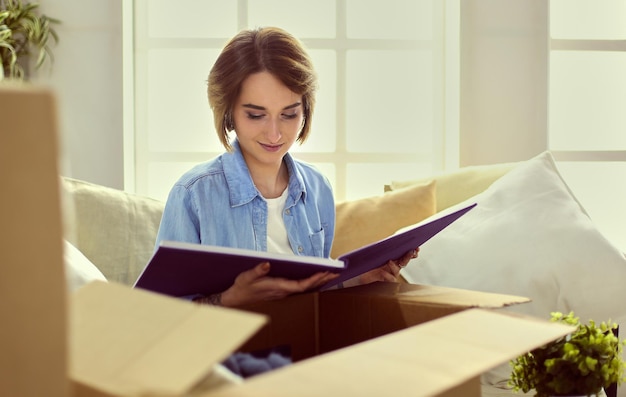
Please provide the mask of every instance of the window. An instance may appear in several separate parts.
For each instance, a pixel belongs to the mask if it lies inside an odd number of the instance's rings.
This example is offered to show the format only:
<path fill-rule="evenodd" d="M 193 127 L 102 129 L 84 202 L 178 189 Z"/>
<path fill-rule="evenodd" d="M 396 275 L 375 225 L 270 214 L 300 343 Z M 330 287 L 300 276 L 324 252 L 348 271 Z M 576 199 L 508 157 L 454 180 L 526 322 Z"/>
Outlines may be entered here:
<path fill-rule="evenodd" d="M 180 0 L 175 3 L 163 0 L 136 0 L 134 8 L 134 92 L 133 183 L 136 192 L 164 200 L 173 182 L 194 164 L 207 160 L 224 151 L 215 133 L 206 95 L 206 81 L 209 70 L 227 40 L 242 28 L 273 25 L 282 27 L 301 39 L 309 50 L 319 75 L 320 85 L 312 134 L 305 144 L 291 149 L 295 156 L 318 166 L 332 183 L 337 201 L 380 194 L 392 174 L 394 179 L 411 179 L 432 174 L 458 159 L 454 90 L 446 89 L 446 80 L 455 77 L 454 57 L 445 54 L 446 40 L 459 41 L 450 31 L 458 30 L 458 24 L 445 25 L 446 15 L 454 15 L 455 1 L 421 0 L 238 0 Z"/>
<path fill-rule="evenodd" d="M 619 246 L 626 247 L 626 235 L 623 231 L 626 220 L 626 183 L 626 119 L 624 111 L 626 104 L 626 3 L 620 0 L 550 0 L 550 11 L 549 132 L 549 147 L 553 151 L 566 180 L 605 235 Z"/>

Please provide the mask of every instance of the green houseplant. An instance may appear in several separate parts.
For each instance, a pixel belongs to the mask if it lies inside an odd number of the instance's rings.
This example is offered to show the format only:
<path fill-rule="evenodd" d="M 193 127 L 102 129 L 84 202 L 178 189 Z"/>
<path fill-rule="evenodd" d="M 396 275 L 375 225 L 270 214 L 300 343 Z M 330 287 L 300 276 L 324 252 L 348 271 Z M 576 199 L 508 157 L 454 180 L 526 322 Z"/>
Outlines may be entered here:
<path fill-rule="evenodd" d="M 551 315 L 551 320 L 574 326 L 576 330 L 572 333 L 518 357 L 511 362 L 512 371 L 509 383 L 515 391 L 529 392 L 534 389 L 537 397 L 560 396 L 592 396 L 614 383 L 620 384 L 624 379 L 625 362 L 622 358 L 622 349 L 625 342 L 614 335 L 613 331 L 618 328 L 616 324 L 605 322 L 597 324 L 591 319 L 588 324 L 581 324 L 571 311 L 568 315 L 554 311 Z"/>
<path fill-rule="evenodd" d="M 47 59 L 52 60 L 52 53 L 50 47 L 51 41 L 58 42 L 58 36 L 52 25 L 59 23 L 57 19 L 48 17 L 38 12 L 39 4 L 26 2 L 19 0 L 0 0 L 0 59 L 2 63 L 2 70 L 0 70 L 0 77 L 24 80 L 28 72 L 27 64 L 31 55 L 34 55 L 33 59 L 36 68 L 41 67 Z"/>

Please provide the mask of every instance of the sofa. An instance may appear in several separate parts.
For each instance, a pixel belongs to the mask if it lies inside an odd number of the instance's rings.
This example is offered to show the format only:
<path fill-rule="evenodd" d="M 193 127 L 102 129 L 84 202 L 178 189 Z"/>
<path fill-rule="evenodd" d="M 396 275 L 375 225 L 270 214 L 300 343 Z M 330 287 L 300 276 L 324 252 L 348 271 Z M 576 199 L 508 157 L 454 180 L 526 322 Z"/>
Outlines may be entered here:
<path fill-rule="evenodd" d="M 531 297 L 532 303 L 509 307 L 504 309 L 548 319 L 551 311 L 574 312 L 583 320 L 610 320 L 626 324 L 626 287 L 626 256 L 600 233 L 561 175 L 550 152 L 545 152 L 525 161 L 468 167 L 413 180 L 390 180 L 378 196 L 336 203 L 336 236 L 331 255 L 335 257 L 429 218 L 452 211 L 471 202 L 478 203 L 476 207 L 421 246 L 419 257 L 411 261 L 402 273 L 402 281 L 419 284 L 430 284 Z M 66 227 L 66 244 L 73 260 L 80 258 L 81 265 L 74 266 L 73 270 L 93 266 L 70 281 L 74 289 L 94 278 L 102 278 L 132 286 L 153 252 L 155 239 L 164 203 L 154 199 L 62 176 L 61 181 Z M 501 366 L 483 376 L 484 396 L 508 395 L 508 366 Z"/>
<path fill-rule="evenodd" d="M 155 240 L 165 202 L 144 196 L 68 177 L 61 177 L 61 189 L 66 227 L 66 240 L 77 249 L 102 272 L 106 279 L 128 285 L 132 285 L 153 253 Z M 484 166 L 475 166 L 421 180 L 397 182 L 392 185 L 380 186 L 386 191 L 384 195 L 337 203 L 336 237 L 331 256 L 335 257 L 358 247 L 385 237 L 404 227 L 422 220 L 483 190 L 512 167 L 513 163 Z"/>

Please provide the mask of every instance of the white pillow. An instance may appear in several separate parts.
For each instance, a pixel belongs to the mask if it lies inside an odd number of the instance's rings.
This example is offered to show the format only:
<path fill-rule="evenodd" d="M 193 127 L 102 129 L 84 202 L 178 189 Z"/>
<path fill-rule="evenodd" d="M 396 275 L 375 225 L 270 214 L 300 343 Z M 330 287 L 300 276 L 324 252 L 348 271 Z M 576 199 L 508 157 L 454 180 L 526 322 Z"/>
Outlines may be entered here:
<path fill-rule="evenodd" d="M 598 321 L 610 319 L 622 324 L 622 334 L 626 334 L 626 258 L 597 229 L 560 175 L 551 154 L 547 151 L 519 165 L 496 181 L 485 191 L 452 208 L 457 208 L 470 202 L 478 202 L 477 206 L 423 245 L 418 258 L 411 261 L 402 273 L 409 283 L 430 284 L 530 297 L 533 302 L 512 306 L 506 309 L 548 319 L 551 311 L 573 312 L 585 322 L 591 319 Z M 508 376 L 508 371 L 499 376 Z"/>
<path fill-rule="evenodd" d="M 66 240 L 64 240 L 64 258 L 67 286 L 69 291 L 72 292 L 92 281 L 96 280 L 107 281 L 105 277 L 96 266 L 92 263 L 74 246 Z"/>

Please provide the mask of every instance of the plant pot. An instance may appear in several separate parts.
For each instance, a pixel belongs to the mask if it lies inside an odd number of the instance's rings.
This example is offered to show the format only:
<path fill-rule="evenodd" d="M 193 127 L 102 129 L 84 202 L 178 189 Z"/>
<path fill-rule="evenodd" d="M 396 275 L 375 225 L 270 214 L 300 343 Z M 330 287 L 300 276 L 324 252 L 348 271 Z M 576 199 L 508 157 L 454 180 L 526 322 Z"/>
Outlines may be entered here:
<path fill-rule="evenodd" d="M 591 396 L 583 395 L 578 395 L 574 394 L 565 396 L 551 396 L 554 397 L 607 397 L 605 392 L 604 389 L 601 389 L 598 393 L 594 394 L 589 395 Z"/>

